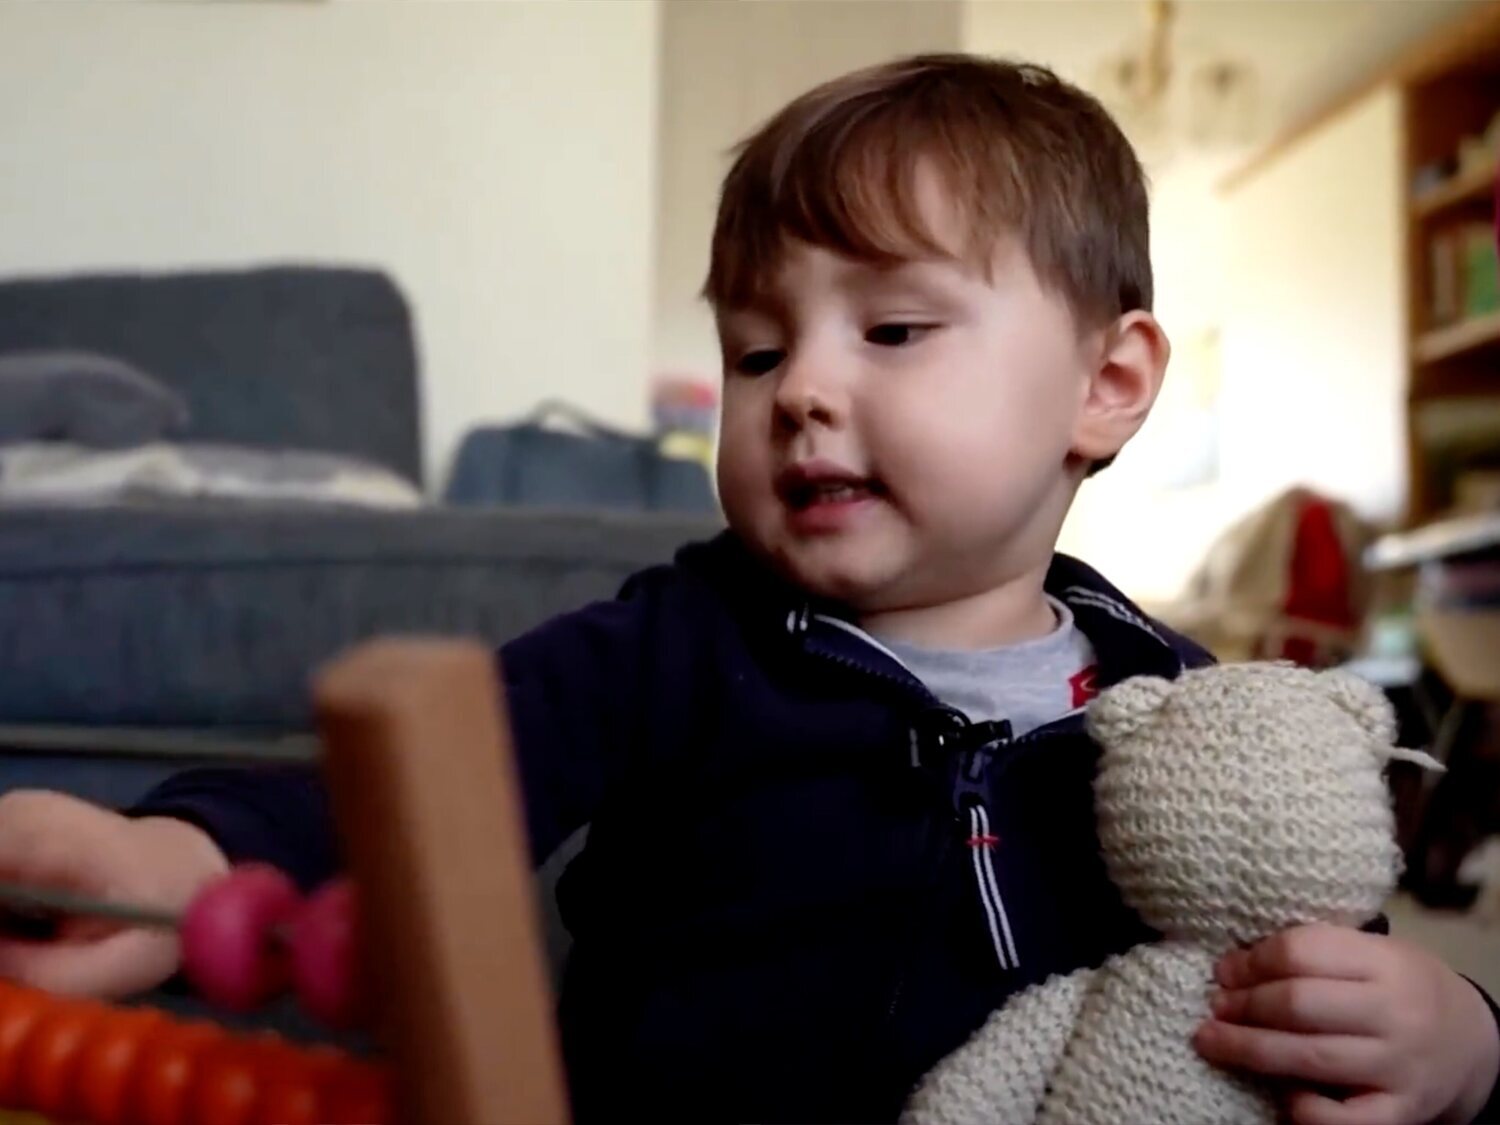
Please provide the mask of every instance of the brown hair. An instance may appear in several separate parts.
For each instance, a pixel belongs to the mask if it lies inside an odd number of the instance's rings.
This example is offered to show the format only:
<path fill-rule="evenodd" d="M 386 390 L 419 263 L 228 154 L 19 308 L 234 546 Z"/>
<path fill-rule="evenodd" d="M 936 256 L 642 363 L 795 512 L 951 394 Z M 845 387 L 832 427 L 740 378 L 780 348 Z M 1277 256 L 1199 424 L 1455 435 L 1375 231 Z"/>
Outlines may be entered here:
<path fill-rule="evenodd" d="M 723 184 L 704 293 L 717 308 L 748 303 L 775 270 L 787 236 L 868 261 L 891 262 L 915 256 L 950 255 L 923 223 L 916 202 L 917 167 L 927 162 L 935 167 L 970 228 L 970 244 L 962 255 L 987 268 L 1001 238 L 1018 236 L 1043 284 L 1064 296 L 1080 320 L 1096 326 L 1152 303 L 1147 194 L 1142 169 L 1124 134 L 1095 99 L 1041 67 L 955 54 L 933 54 L 904 59 L 851 73 L 813 89 L 789 104 L 742 144 Z"/>

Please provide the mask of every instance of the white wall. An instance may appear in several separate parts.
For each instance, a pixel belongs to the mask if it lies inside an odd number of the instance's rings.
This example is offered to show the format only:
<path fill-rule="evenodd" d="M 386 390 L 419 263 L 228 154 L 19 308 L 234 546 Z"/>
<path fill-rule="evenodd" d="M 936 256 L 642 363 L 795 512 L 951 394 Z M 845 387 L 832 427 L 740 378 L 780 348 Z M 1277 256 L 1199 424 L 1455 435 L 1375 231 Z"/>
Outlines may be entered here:
<path fill-rule="evenodd" d="M 653 352 L 656 371 L 718 379 L 719 358 L 710 315 L 697 296 L 707 270 L 709 245 L 720 181 L 728 166 L 727 150 L 787 102 L 818 83 L 855 68 L 900 55 L 960 48 L 963 5 L 955 0 L 724 0 L 677 0 L 664 5 L 657 250 Z"/>
<path fill-rule="evenodd" d="M 371 264 L 390 270 L 413 303 L 421 336 L 429 478 L 445 467 L 454 439 L 471 423 L 521 412 L 543 394 L 563 394 L 623 423 L 643 420 L 649 339 L 659 11 L 656 0 L 534 0 L 504 3 L 0 4 L 0 274 L 317 260 Z"/>
<path fill-rule="evenodd" d="M 1298 481 L 1348 500 L 1366 515 L 1388 519 L 1399 515 L 1406 487 L 1403 429 L 1405 308 L 1401 275 L 1401 178 L 1399 170 L 1399 97 L 1390 88 L 1371 96 L 1292 149 L 1229 197 L 1226 210 L 1224 408 L 1237 423 L 1225 434 L 1225 475 L 1241 495 L 1264 494 Z"/>

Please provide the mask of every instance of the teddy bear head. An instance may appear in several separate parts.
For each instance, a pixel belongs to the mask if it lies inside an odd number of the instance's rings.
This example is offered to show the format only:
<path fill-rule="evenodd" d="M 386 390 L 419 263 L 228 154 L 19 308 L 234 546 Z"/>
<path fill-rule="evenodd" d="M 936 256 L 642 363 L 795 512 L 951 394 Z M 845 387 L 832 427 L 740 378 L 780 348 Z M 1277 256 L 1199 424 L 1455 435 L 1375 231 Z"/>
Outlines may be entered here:
<path fill-rule="evenodd" d="M 1315 672 L 1286 664 L 1257 663 L 1220 666 L 1186 672 L 1174 682 L 1148 676 L 1129 680 L 1105 692 L 1088 710 L 1089 731 L 1102 748 L 1095 793 L 1101 847 L 1111 876 L 1129 905 L 1164 936 L 1221 945 L 1249 943 L 1286 926 L 1320 921 L 1356 925 L 1373 918 L 1393 889 L 1400 870 L 1391 803 L 1383 772 L 1391 757 L 1426 757 L 1394 748 L 1395 719 L 1381 691 L 1345 671 Z"/>

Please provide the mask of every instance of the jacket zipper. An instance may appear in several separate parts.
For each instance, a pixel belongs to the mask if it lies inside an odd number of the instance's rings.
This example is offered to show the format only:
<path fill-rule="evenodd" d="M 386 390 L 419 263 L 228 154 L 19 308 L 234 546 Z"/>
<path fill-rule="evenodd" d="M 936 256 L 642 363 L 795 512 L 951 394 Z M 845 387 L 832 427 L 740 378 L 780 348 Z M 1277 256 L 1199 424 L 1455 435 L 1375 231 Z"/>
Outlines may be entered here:
<path fill-rule="evenodd" d="M 1019 957 L 994 862 L 995 851 L 1001 840 L 993 831 L 986 796 L 985 777 L 998 750 L 1013 745 L 1010 723 L 1002 721 L 993 725 L 995 733 L 981 744 L 965 751 L 959 760 L 956 781 L 960 805 L 967 820 L 967 841 L 978 895 L 999 967 L 1007 971 L 1019 968 Z"/>
<path fill-rule="evenodd" d="M 931 913 L 955 836 L 953 826 L 966 831 L 977 891 L 1000 970 L 1013 971 L 1019 967 L 1019 956 L 994 867 L 994 851 L 1000 840 L 991 830 L 983 778 L 998 748 L 1015 748 L 1038 742 L 1072 719 L 1071 715 L 1012 739 L 1009 722 L 996 722 L 997 734 L 979 746 L 965 750 L 956 764 L 955 793 L 959 810 L 953 818 L 958 823 L 939 833 L 939 847 L 929 869 L 931 883 L 925 908 L 918 912 L 902 958 L 902 966 L 891 991 L 882 1026 L 889 1026 L 897 1015 L 908 978 L 908 968 L 923 922 Z M 915 677 L 902 677 L 836 653 L 813 649 L 810 655 L 857 674 L 900 688 L 904 693 L 942 711 L 952 722 L 956 732 L 975 726 L 960 712 L 941 703 Z M 788 618 L 795 631 L 806 632 L 811 615 L 805 612 Z M 919 763 L 914 745 L 913 764 Z"/>
<path fill-rule="evenodd" d="M 906 695 L 933 707 L 943 706 L 922 683 L 909 673 L 899 676 L 859 661 L 851 657 L 818 649 L 807 650 L 812 656 L 868 678 L 872 678 L 899 688 Z M 794 616 L 797 631 L 806 634 L 811 616 L 805 613 Z M 868 645 L 873 643 L 860 631 L 850 629 L 848 634 Z M 962 718 L 960 713 L 950 708 L 945 709 Z"/>
<path fill-rule="evenodd" d="M 955 836 L 952 824 L 940 821 L 935 824 L 936 832 L 929 830 L 923 846 L 924 860 L 921 866 L 929 875 L 922 908 L 914 912 L 901 949 L 898 969 L 880 1025 L 875 1031 L 877 1043 L 894 1021 L 902 1001 L 912 959 L 926 920 L 932 913 L 942 888 L 942 873 L 951 852 Z M 914 677 L 896 675 L 843 655 L 812 648 L 808 653 L 816 658 L 862 676 L 899 688 L 903 694 L 924 704 L 928 709 L 942 711 L 956 730 L 969 726 L 969 720 L 960 712 L 941 703 Z M 806 632 L 810 616 L 805 612 L 789 616 L 789 626 L 796 625 L 795 631 Z M 912 765 L 917 766 L 919 762 L 913 727 Z"/>

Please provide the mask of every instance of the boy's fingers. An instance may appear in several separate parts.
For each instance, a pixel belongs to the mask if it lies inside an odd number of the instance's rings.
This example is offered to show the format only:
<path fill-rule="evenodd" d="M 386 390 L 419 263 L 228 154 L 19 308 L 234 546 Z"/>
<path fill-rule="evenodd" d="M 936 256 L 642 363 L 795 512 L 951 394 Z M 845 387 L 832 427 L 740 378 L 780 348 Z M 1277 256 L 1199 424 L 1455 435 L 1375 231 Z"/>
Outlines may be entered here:
<path fill-rule="evenodd" d="M 150 930 L 126 929 L 96 941 L 79 943 L 0 940 L 0 978 L 65 995 L 84 995 L 115 999 L 154 987 L 173 973 L 177 960 L 176 942 L 171 936 Z"/>
<path fill-rule="evenodd" d="M 1229 1023 L 1298 1032 L 1357 1034 L 1373 1034 L 1380 1029 L 1382 1010 L 1380 994 L 1365 983 L 1314 977 L 1277 980 L 1243 989 L 1224 991 L 1214 998 L 1212 1008 L 1215 1018 Z"/>
<path fill-rule="evenodd" d="M 1294 1125 L 1401 1125 L 1404 1119 L 1399 1099 L 1391 1093 L 1379 1091 L 1356 1095 L 1343 1101 L 1309 1090 L 1294 1091 L 1288 1100 L 1288 1115 Z"/>
<path fill-rule="evenodd" d="M 1370 980 L 1376 976 L 1381 938 L 1340 927 L 1318 924 L 1283 930 L 1247 949 L 1233 951 L 1220 960 L 1215 976 L 1221 987 L 1228 989 L 1246 988 L 1265 981 L 1297 977 L 1320 977 L 1345 980 Z"/>
<path fill-rule="evenodd" d="M 1347 1087 L 1376 1087 L 1382 1075 L 1388 1053 L 1380 1039 L 1359 1036 L 1304 1034 L 1211 1021 L 1201 1026 L 1193 1039 L 1195 1047 L 1204 1058 L 1219 1065 L 1265 1075 Z"/>

